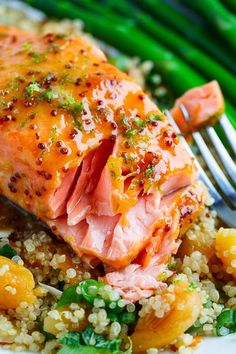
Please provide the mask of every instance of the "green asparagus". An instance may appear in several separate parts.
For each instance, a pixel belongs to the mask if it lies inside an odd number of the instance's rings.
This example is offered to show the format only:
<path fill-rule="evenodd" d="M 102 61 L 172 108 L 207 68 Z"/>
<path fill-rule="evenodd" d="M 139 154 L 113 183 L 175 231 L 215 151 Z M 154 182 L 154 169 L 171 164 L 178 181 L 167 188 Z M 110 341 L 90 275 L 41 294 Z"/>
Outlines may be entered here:
<path fill-rule="evenodd" d="M 194 9 L 198 11 L 201 15 L 205 17 L 208 22 L 210 22 L 214 29 L 216 29 L 222 37 L 231 47 L 235 54 L 236 51 L 236 39 L 235 41 L 236 33 L 236 16 L 232 13 L 226 8 L 224 6 L 219 0 L 182 0 L 185 4 Z"/>
<path fill-rule="evenodd" d="M 217 43 L 214 37 L 209 34 L 202 26 L 202 25 L 194 23 L 189 19 L 164 1 L 162 0 L 137 0 L 137 2 L 141 7 L 149 12 L 153 16 L 157 19 L 165 23 L 181 34 L 190 41 L 200 47 L 209 54 L 214 57 L 223 64 L 234 73 L 236 73 L 236 68 L 234 56 L 232 54 L 226 47 L 222 46 L 222 43 Z"/>
<path fill-rule="evenodd" d="M 189 64 L 195 66 L 199 71 L 203 73 L 205 77 L 211 80 L 213 79 L 217 79 L 227 97 L 231 98 L 232 102 L 236 102 L 236 92 L 231 88 L 236 86 L 236 78 L 217 62 L 183 38 L 163 25 L 156 21 L 151 17 L 142 11 L 142 12 L 125 0 L 120 0 L 116 2 L 107 0 L 105 3 L 106 7 L 105 13 L 112 17 L 110 12 L 107 7 L 127 17 L 131 17 L 136 21 L 136 25 L 139 26 L 151 36 L 186 60 Z M 91 5 L 95 5 L 95 1 L 90 1 Z M 80 0 L 74 0 L 80 3 Z M 123 21 L 121 17 L 119 21 Z"/>

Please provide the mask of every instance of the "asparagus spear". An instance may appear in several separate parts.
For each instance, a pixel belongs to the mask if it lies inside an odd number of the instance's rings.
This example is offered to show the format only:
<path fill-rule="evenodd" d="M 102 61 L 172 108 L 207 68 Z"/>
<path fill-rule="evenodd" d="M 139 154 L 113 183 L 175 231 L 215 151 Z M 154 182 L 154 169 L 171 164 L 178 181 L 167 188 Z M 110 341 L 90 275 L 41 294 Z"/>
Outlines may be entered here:
<path fill-rule="evenodd" d="M 203 28 L 201 24 L 197 24 L 190 21 L 189 19 L 163 0 L 137 0 L 137 3 L 144 9 L 148 11 L 151 15 L 170 26 L 190 41 L 196 44 L 209 54 L 213 56 L 233 72 L 236 73 L 236 69 L 235 60 L 233 57 L 231 52 L 220 43 L 217 43 L 214 37 L 207 33 L 206 29 Z"/>
<path fill-rule="evenodd" d="M 106 13 L 112 18 L 113 13 L 107 10 L 107 7 L 127 17 L 131 17 L 136 21 L 136 25 L 141 27 L 143 30 L 163 44 L 168 48 L 172 50 L 185 59 L 189 64 L 194 66 L 206 76 L 210 80 L 214 79 L 218 80 L 225 94 L 235 102 L 236 102 L 236 92 L 231 88 L 236 86 L 236 78 L 216 61 L 194 46 L 189 42 L 174 32 L 156 21 L 144 12 L 139 11 L 135 6 L 124 0 L 120 0 L 116 2 L 107 0 L 105 3 L 106 4 Z M 87 0 L 72 0 L 78 3 L 87 3 Z M 95 1 L 89 1 L 91 6 L 95 9 Z M 120 18 L 116 15 L 117 20 Z M 121 17 L 119 21 L 123 21 Z M 98 9 L 101 9 L 100 5 Z"/>
<path fill-rule="evenodd" d="M 191 0 L 193 1 L 186 0 L 182 0 L 185 4 L 192 8 L 196 10 L 210 22 L 211 24 L 218 32 L 226 42 L 230 45 L 234 52 L 236 51 L 236 39 L 235 41 L 236 33 L 236 16 L 224 7 L 222 3 L 218 0 Z"/>
<path fill-rule="evenodd" d="M 166 49 L 157 43 L 148 36 L 144 34 L 134 26 L 132 22 L 116 23 L 84 9 L 77 7 L 66 1 L 46 0 L 48 1 L 34 0 L 27 0 L 27 3 L 40 9 L 50 16 L 61 18 L 67 17 L 73 19 L 80 18 L 84 23 L 85 29 L 101 39 L 128 54 L 134 56 L 138 56 L 144 60 L 152 60 L 166 83 L 167 83 L 175 90 L 177 95 L 181 95 L 185 91 L 191 87 L 205 83 L 205 79 L 171 52 Z"/>
<path fill-rule="evenodd" d="M 232 11 L 236 13 L 236 0 L 224 0 L 225 5 Z"/>
<path fill-rule="evenodd" d="M 27 3 L 38 8 L 43 11 L 48 15 L 58 18 L 68 18 L 75 19 L 79 18 L 84 22 L 86 30 L 121 50 L 131 55 L 135 55 L 145 60 L 152 60 L 166 83 L 170 85 L 179 97 L 185 91 L 195 86 L 201 85 L 206 82 L 204 78 L 171 52 L 166 49 L 144 34 L 135 27 L 132 22 L 126 22 L 124 25 L 116 23 L 91 12 L 77 7 L 66 1 L 46 0 L 48 1 L 34 0 L 26 0 Z M 234 120 L 236 113 L 233 107 L 227 102 L 227 110 L 229 118 L 236 127 L 236 120 Z"/>

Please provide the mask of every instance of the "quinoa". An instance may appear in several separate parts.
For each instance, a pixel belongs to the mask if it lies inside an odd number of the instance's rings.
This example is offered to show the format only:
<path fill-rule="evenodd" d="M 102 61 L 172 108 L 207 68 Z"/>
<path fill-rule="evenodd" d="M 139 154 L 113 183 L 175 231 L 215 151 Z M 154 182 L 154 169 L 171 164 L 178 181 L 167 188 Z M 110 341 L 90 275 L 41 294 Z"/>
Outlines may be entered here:
<path fill-rule="evenodd" d="M 47 229 L 29 219 L 22 218 L 23 227 L 18 228 L 14 223 L 11 213 L 10 217 L 0 216 L 0 223 L 3 229 L 1 233 L 0 247 L 6 244 L 13 244 L 17 254 L 11 259 L 18 264 L 24 266 L 32 272 L 36 285 L 34 289 L 36 300 L 32 305 L 22 301 L 16 309 L 0 310 L 0 342 L 4 343 L 4 348 L 16 351 L 23 351 L 40 352 L 44 354 L 56 353 L 61 346 L 58 339 L 69 331 L 77 331 L 89 324 L 93 327 L 95 333 L 103 335 L 110 340 L 118 338 L 127 339 L 130 331 L 129 326 L 116 320 L 110 320 L 105 301 L 118 302 L 119 307 L 132 314 L 136 308 L 134 304 L 119 298 L 118 292 L 108 285 L 101 289 L 99 296 L 90 307 L 76 303 L 67 304 L 61 308 L 57 308 L 57 298 L 45 287 L 41 283 L 49 285 L 60 291 L 65 289 L 86 279 L 99 279 L 99 271 L 90 266 L 79 257 L 64 243 L 54 238 Z M 164 319 L 169 313 L 176 299 L 174 288 L 174 282 L 181 280 L 186 281 L 196 289 L 200 296 L 202 307 L 200 314 L 197 320 L 200 325 L 199 335 L 215 335 L 216 320 L 224 308 L 236 309 L 236 285 L 231 275 L 226 273 L 223 265 L 216 255 L 215 244 L 216 233 L 219 226 L 219 221 L 215 212 L 206 207 L 202 214 L 182 238 L 182 244 L 176 256 L 172 257 L 170 265 L 174 265 L 173 276 L 149 298 L 141 299 L 138 305 L 138 315 L 141 320 L 151 313 L 158 319 Z M 98 42 L 91 35 L 84 33 L 82 22 L 78 20 L 46 21 L 32 20 L 21 11 L 0 6 L 0 19 L 9 24 L 15 24 L 23 30 L 42 34 L 50 32 L 74 34 L 82 36 L 94 43 Z M 146 78 L 152 71 L 153 63 L 148 61 L 141 63 L 140 58 L 126 58 L 123 70 L 135 79 L 144 89 L 148 90 Z M 197 343 L 194 334 L 184 333 L 172 343 L 169 348 L 181 354 L 192 354 Z M 167 94 L 167 88 L 161 84 L 161 77 L 156 73 L 152 78 L 152 82 L 156 87 L 152 94 L 159 99 Z M 99 43 L 108 56 L 112 57 L 115 50 L 103 43 Z M 0 277 L 5 275 L 9 270 L 8 265 L 1 265 L 0 270 Z M 156 348 L 149 348 L 146 354 L 157 354 L 163 351 Z M 9 285 L 5 288 L 13 296 L 16 292 L 16 288 Z M 46 334 L 51 334 L 52 338 L 48 339 Z M 212 204 L 209 198 L 208 205 Z M 177 305 L 181 308 L 181 302 Z"/>

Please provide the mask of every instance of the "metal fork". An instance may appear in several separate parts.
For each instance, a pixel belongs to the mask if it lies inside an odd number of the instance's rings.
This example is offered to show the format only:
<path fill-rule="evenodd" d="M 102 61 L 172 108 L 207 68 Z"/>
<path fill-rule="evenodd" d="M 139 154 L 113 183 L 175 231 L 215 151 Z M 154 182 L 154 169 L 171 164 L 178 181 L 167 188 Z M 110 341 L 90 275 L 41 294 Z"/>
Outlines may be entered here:
<path fill-rule="evenodd" d="M 193 139 L 197 146 L 200 153 L 208 168 L 212 178 L 218 186 L 219 192 L 218 192 L 203 168 L 192 151 L 189 145 L 183 136 L 169 111 L 165 111 L 166 114 L 190 155 L 194 158 L 195 162 L 200 173 L 200 178 L 206 186 L 214 200 L 214 202 L 211 207 L 216 210 L 217 213 L 221 220 L 231 227 L 236 227 L 236 190 L 233 185 L 224 173 L 211 152 L 201 132 L 196 132 L 192 133 Z M 236 184 L 236 165 L 217 134 L 214 128 L 210 126 L 206 126 L 205 132 L 209 138 L 216 152 L 232 182 Z M 236 132 L 226 116 L 223 114 L 220 120 L 220 124 L 225 134 L 233 152 L 236 156 Z M 189 114 L 184 105 L 180 104 L 180 108 L 184 117 L 187 122 L 190 120 Z"/>

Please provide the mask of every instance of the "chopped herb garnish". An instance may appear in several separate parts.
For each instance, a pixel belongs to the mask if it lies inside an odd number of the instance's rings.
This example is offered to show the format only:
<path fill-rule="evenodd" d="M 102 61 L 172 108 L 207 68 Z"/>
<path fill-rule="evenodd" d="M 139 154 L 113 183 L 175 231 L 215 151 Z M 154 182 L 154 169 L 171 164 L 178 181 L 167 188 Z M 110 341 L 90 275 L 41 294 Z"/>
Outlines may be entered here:
<path fill-rule="evenodd" d="M 136 126 L 140 128 L 144 128 L 145 127 L 145 123 L 141 118 L 137 117 L 136 117 L 134 121 Z"/>
<path fill-rule="evenodd" d="M 203 323 L 202 325 L 198 319 L 190 328 L 187 328 L 189 329 L 185 332 L 189 333 L 194 334 L 198 332 L 200 331 L 198 330 L 201 330 L 203 326 Z"/>
<path fill-rule="evenodd" d="M 25 88 L 25 96 L 27 97 L 31 97 L 33 96 L 35 92 L 40 92 L 43 90 L 39 87 L 39 83 L 35 82 L 33 83 L 32 83 Z"/>
<path fill-rule="evenodd" d="M 46 58 L 44 54 L 39 52 L 30 52 L 29 54 L 33 59 L 33 63 L 38 64 L 42 63 L 42 62 L 46 61 Z"/>
<path fill-rule="evenodd" d="M 163 121 L 165 119 L 163 115 L 155 114 L 149 114 L 147 120 L 147 122 L 152 122 Z"/>
<path fill-rule="evenodd" d="M 57 305 L 57 308 L 64 306 L 68 304 L 75 303 L 79 303 L 82 301 L 82 297 L 81 295 L 77 293 L 77 287 L 79 286 L 78 284 L 76 285 L 70 286 L 70 287 L 64 290 Z"/>
<path fill-rule="evenodd" d="M 191 282 L 187 288 L 184 290 L 188 291 L 192 291 L 198 288 L 198 287 L 195 283 Z"/>
<path fill-rule="evenodd" d="M 178 262 L 174 261 L 172 262 L 168 265 L 168 269 L 171 270 L 175 270 L 177 265 L 177 263 Z"/>
<path fill-rule="evenodd" d="M 123 301 L 115 289 L 111 292 L 107 293 L 104 288 L 106 284 L 95 280 L 85 280 L 77 284 L 65 289 L 57 305 L 57 308 L 73 303 L 80 303 L 84 302 L 91 306 L 93 305 L 95 301 L 99 300 L 103 302 L 103 307 L 105 307 L 108 315 L 111 321 L 117 321 L 117 320 L 121 323 L 131 324 L 135 324 L 137 319 L 137 310 L 135 309 L 129 317 L 128 312 L 124 304 L 122 305 L 119 303 Z"/>
<path fill-rule="evenodd" d="M 227 335 L 231 333 L 235 333 L 236 331 L 236 310 L 227 309 L 227 310 L 222 311 L 221 313 L 217 318 L 216 330 L 216 334 L 219 336 L 222 336 Z"/>
<path fill-rule="evenodd" d="M 43 91 L 41 95 L 39 96 L 44 100 L 51 101 L 53 98 L 54 93 L 52 93 L 54 92 L 50 89 Z"/>
<path fill-rule="evenodd" d="M 48 49 L 54 53 L 58 53 L 60 50 L 60 46 L 54 43 L 50 45 L 49 44 Z"/>
<path fill-rule="evenodd" d="M 10 259 L 17 255 L 17 254 L 16 250 L 9 245 L 10 244 L 6 244 L 0 248 L 0 256 L 2 256 Z"/>
<path fill-rule="evenodd" d="M 129 129 L 126 133 L 127 138 L 131 139 L 134 138 L 137 133 L 137 130 L 135 129 Z"/>
<path fill-rule="evenodd" d="M 144 176 L 147 178 L 151 176 L 155 171 L 155 166 L 149 164 L 147 168 L 144 173 Z"/>
<path fill-rule="evenodd" d="M 57 354 L 66 354 L 70 353 L 77 354 L 119 354 L 124 353 L 120 348 L 122 341 L 121 339 L 115 339 L 109 340 L 105 339 L 102 335 L 96 333 L 90 324 L 83 332 L 67 332 L 64 336 L 60 338 L 60 342 L 64 347 Z M 132 352 L 131 344 L 126 352 L 124 352 L 127 354 Z"/>
<path fill-rule="evenodd" d="M 31 44 L 28 42 L 24 42 L 26 43 L 23 43 L 22 47 L 24 51 L 29 51 L 31 48 Z"/>
<path fill-rule="evenodd" d="M 54 125 L 51 129 L 51 142 L 54 143 L 56 139 L 57 133 L 57 127 L 55 126 Z"/>

